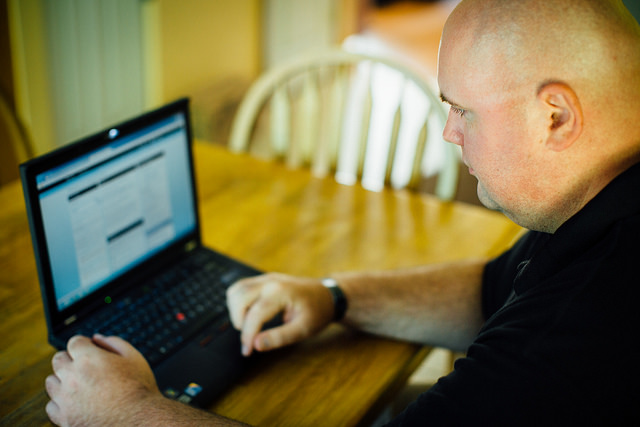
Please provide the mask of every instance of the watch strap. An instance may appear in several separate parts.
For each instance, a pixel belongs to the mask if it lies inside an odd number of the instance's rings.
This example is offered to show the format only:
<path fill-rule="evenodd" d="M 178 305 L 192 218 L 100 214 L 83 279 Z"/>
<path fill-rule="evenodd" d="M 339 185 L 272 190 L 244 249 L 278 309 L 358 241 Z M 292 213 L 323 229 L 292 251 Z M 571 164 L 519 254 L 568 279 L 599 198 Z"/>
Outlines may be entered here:
<path fill-rule="evenodd" d="M 334 315 L 332 320 L 337 322 L 342 320 L 344 318 L 347 308 L 347 300 L 342 290 L 339 286 L 337 281 L 332 278 L 322 278 L 322 284 L 328 289 L 332 296 L 334 305 Z"/>

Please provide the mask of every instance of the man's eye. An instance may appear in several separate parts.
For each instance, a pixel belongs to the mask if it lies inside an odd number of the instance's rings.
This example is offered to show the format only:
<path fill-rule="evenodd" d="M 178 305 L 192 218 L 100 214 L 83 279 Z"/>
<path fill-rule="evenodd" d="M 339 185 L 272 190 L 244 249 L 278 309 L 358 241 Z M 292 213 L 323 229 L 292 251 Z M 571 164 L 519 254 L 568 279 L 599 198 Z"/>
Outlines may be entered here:
<path fill-rule="evenodd" d="M 465 110 L 457 107 L 455 106 L 450 106 L 451 111 L 453 111 L 453 112 L 461 117 L 463 117 L 465 112 Z"/>

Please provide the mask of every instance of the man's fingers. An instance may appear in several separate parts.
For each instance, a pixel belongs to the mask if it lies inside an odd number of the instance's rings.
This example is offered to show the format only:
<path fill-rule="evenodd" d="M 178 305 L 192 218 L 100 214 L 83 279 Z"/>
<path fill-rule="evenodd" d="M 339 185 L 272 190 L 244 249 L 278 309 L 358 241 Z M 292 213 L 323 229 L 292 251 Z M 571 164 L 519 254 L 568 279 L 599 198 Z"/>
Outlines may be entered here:
<path fill-rule="evenodd" d="M 65 366 L 72 362 L 70 355 L 65 351 L 60 351 L 53 355 L 51 362 L 53 371 L 56 375 L 60 375 L 64 370 Z"/>
<path fill-rule="evenodd" d="M 109 337 L 99 334 L 95 334 L 91 337 L 94 344 L 103 349 L 116 354 L 122 354 L 122 350 L 120 347 L 119 343 L 115 342 L 116 338 L 115 336 Z"/>
<path fill-rule="evenodd" d="M 45 410 L 49 418 L 54 424 L 58 425 L 62 425 L 61 414 L 61 412 L 59 406 L 52 400 L 47 403 Z"/>
<path fill-rule="evenodd" d="M 255 337 L 261 330 L 264 324 L 276 316 L 283 308 L 277 299 L 266 298 L 260 300 L 251 306 L 246 315 L 243 324 L 241 332 L 242 352 L 245 356 L 250 355 L 253 349 L 253 342 Z"/>
<path fill-rule="evenodd" d="M 307 330 L 302 325 L 299 319 L 283 324 L 283 325 L 260 332 L 255 337 L 253 341 L 253 348 L 259 351 L 266 351 L 275 349 L 298 342 L 299 341 L 308 336 Z"/>
<path fill-rule="evenodd" d="M 59 399 L 61 384 L 60 380 L 57 376 L 53 375 L 49 375 L 45 381 L 45 389 L 48 395 L 51 400 L 46 404 L 45 410 L 50 419 L 53 423 L 58 425 L 62 425 L 61 415 L 61 411 L 59 406 L 54 400 Z"/>
<path fill-rule="evenodd" d="M 57 376 L 53 375 L 49 375 L 45 380 L 45 389 L 50 398 L 52 398 L 52 399 L 56 396 L 59 389 L 61 385 L 61 381 L 60 380 Z"/>
<path fill-rule="evenodd" d="M 74 359 L 85 352 L 94 350 L 96 346 L 92 343 L 91 339 L 85 336 L 78 335 L 71 337 L 67 343 L 67 352 L 70 358 Z"/>
<path fill-rule="evenodd" d="M 106 350 L 119 355 L 126 357 L 134 354 L 138 352 L 130 343 L 123 339 L 117 336 L 112 336 L 106 337 L 100 334 L 95 334 L 92 339 L 95 344 L 100 347 Z"/>
<path fill-rule="evenodd" d="M 258 280 L 254 277 L 240 280 L 230 287 L 228 289 L 226 293 L 227 299 L 227 304 L 229 311 L 231 321 L 235 329 L 239 330 L 243 329 L 245 317 L 247 312 L 251 306 L 258 298 L 260 294 L 260 289 Z M 263 276 L 258 276 L 259 278 Z"/>

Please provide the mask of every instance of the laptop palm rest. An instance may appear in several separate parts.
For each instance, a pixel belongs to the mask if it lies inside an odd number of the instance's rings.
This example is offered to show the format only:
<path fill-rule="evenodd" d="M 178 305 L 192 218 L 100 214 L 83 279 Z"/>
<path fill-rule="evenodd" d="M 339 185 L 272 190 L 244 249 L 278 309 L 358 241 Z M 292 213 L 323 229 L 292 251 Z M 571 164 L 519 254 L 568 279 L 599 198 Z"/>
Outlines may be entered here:
<path fill-rule="evenodd" d="M 171 398 L 200 407 L 210 404 L 213 400 L 221 395 L 245 370 L 250 361 L 241 355 L 239 333 L 225 322 L 224 331 L 220 332 L 221 326 L 213 325 L 205 329 L 196 340 L 189 342 L 183 350 L 173 355 L 154 368 L 157 383 L 162 393 Z M 235 357 L 228 352 L 232 347 L 237 349 Z"/>

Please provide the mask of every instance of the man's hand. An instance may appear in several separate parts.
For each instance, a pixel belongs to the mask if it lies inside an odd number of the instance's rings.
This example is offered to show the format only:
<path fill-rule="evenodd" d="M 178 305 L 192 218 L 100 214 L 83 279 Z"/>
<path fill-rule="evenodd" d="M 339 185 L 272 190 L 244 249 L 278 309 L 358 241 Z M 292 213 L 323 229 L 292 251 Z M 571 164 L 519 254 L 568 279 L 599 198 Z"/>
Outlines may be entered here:
<path fill-rule="evenodd" d="M 89 425 L 118 425 L 120 420 L 130 420 L 136 406 L 149 399 L 163 398 L 157 387 L 152 371 L 143 356 L 132 346 L 121 338 L 96 335 L 92 339 L 77 335 L 69 340 L 67 350 L 56 353 L 52 360 L 53 374 L 46 378 L 45 386 L 51 400 L 46 407 L 46 412 L 53 423 L 62 426 Z"/>
<path fill-rule="evenodd" d="M 333 300 L 330 293 L 318 279 L 301 278 L 272 273 L 239 281 L 227 290 L 227 302 L 234 327 L 241 331 L 242 350 L 244 355 L 249 356 L 254 349 L 260 351 L 270 350 L 294 343 L 311 336 L 319 331 L 331 322 L 333 315 Z M 280 313 L 282 313 L 284 324 L 274 328 L 262 331 L 263 325 Z"/>

